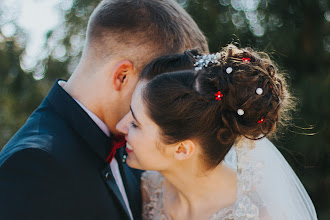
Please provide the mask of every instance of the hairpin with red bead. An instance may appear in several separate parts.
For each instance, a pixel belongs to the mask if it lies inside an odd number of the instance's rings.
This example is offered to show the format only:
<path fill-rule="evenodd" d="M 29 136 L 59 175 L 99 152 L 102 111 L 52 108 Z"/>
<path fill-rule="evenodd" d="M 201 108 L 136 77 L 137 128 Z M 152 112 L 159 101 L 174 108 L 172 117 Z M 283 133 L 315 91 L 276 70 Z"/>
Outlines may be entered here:
<path fill-rule="evenodd" d="M 222 96 L 223 98 L 223 93 L 222 95 L 221 91 L 217 91 L 219 92 L 215 93 L 215 100 L 219 100 L 220 102 L 221 98 Z"/>
<path fill-rule="evenodd" d="M 261 124 L 265 122 L 265 118 L 262 117 L 259 121 L 258 119 L 258 123 Z"/>
<path fill-rule="evenodd" d="M 246 57 L 244 57 L 242 58 L 243 62 L 248 63 L 252 60 L 251 59 Z"/>

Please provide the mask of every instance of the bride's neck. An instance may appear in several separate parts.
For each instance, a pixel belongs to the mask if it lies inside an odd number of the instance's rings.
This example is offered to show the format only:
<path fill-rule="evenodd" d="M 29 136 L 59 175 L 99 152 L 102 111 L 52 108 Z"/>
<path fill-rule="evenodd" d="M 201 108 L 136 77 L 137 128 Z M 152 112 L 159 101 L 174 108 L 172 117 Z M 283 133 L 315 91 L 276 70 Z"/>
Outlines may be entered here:
<path fill-rule="evenodd" d="M 165 183 L 166 197 L 165 199 L 173 204 L 175 203 L 179 205 L 185 206 L 192 210 L 197 209 L 206 205 L 213 204 L 219 209 L 230 205 L 235 201 L 236 195 L 236 172 L 232 169 L 222 162 L 214 169 L 204 172 L 194 170 L 187 168 L 190 166 L 185 166 L 161 173 L 166 179 Z"/>

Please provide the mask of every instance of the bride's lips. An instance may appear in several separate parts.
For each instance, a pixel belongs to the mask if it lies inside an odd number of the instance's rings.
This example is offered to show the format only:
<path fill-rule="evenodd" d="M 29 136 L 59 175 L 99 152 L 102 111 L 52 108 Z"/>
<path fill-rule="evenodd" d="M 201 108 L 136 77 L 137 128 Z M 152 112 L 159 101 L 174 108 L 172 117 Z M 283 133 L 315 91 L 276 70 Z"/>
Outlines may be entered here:
<path fill-rule="evenodd" d="M 126 144 L 126 152 L 129 153 L 133 152 L 133 148 L 129 145 L 128 141 Z"/>

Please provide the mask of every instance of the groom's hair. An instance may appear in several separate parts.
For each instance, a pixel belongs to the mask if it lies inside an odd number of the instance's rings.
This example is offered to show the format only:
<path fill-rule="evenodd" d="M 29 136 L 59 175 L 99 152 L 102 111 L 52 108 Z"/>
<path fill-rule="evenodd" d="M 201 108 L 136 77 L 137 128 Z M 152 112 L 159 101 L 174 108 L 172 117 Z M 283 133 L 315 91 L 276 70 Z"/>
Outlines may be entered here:
<path fill-rule="evenodd" d="M 155 58 L 165 54 L 181 53 L 188 49 L 197 49 L 198 51 L 208 53 L 208 45 L 205 37 L 189 14 L 174 0 L 103 0 L 94 11 L 90 18 L 87 31 L 87 40 L 86 49 L 92 49 L 96 56 L 104 59 L 113 56 L 131 60 L 139 71 L 148 63 Z"/>

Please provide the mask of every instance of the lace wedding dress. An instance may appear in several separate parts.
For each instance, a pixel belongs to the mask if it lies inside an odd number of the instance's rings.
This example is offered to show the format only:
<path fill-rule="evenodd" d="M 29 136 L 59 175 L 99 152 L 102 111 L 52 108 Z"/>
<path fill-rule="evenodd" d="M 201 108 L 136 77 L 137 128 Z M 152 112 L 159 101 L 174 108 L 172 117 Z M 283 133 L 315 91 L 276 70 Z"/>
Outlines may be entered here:
<path fill-rule="evenodd" d="M 292 169 L 281 154 L 276 148 L 268 139 L 264 139 L 256 141 L 254 146 L 250 147 L 247 140 L 245 146 L 237 147 L 233 146 L 224 159 L 225 163 L 237 171 L 237 195 L 236 202 L 231 206 L 221 209 L 216 213 L 212 213 L 210 220 L 244 220 L 255 220 L 259 219 L 276 220 L 313 220 L 317 218 L 314 206 L 302 184 Z M 143 205 L 143 218 L 146 220 L 167 220 L 171 218 L 163 202 L 165 179 L 161 174 L 156 171 L 147 171 L 142 174 L 141 183 L 146 195 Z"/>

